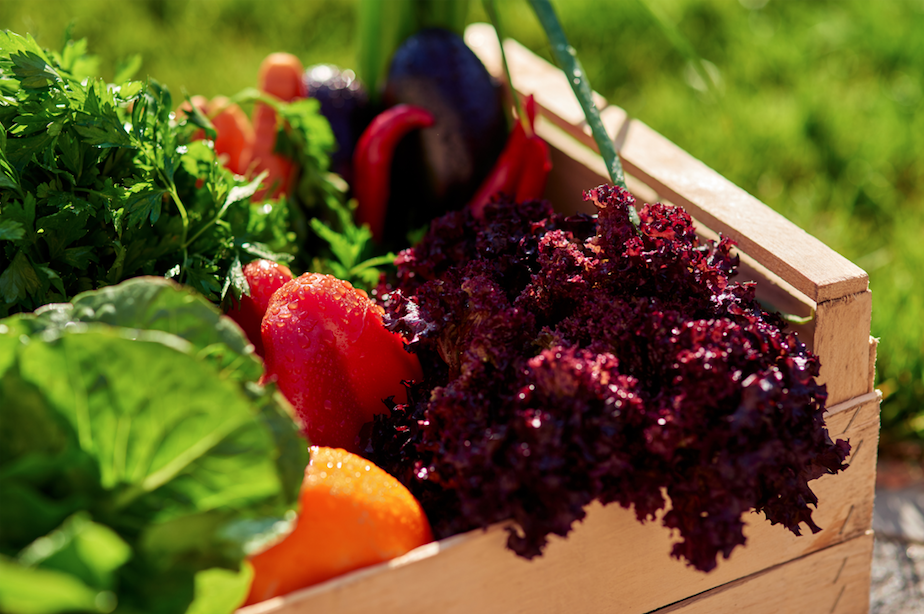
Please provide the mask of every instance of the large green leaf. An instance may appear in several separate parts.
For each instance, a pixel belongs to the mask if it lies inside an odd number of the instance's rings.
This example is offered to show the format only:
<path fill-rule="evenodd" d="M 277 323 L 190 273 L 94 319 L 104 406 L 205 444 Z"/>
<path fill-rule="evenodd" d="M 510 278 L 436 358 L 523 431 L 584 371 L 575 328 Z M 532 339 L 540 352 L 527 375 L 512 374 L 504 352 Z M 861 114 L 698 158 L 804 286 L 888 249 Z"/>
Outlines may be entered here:
<path fill-rule="evenodd" d="M 131 556 L 131 547 L 110 528 L 90 520 L 87 513 L 78 513 L 67 519 L 62 526 L 51 533 L 36 540 L 21 552 L 18 558 L 20 563 L 27 567 L 39 567 L 45 569 L 54 569 L 71 573 L 89 586 L 99 589 L 113 589 L 115 585 L 115 571 L 123 565 Z"/>
<path fill-rule="evenodd" d="M 20 344 L 20 340 L 14 335 L 7 334 L 11 331 L 7 323 L 9 320 L 0 321 L 0 377 L 2 377 L 5 371 L 15 362 L 16 356 L 16 349 Z"/>
<path fill-rule="evenodd" d="M 22 349 L 20 367 L 24 380 L 41 386 L 46 399 L 74 428 L 81 448 L 99 463 L 102 487 L 118 492 L 112 503 L 116 513 L 136 503 L 146 503 L 155 520 L 165 521 L 180 515 L 222 508 L 241 508 L 267 497 L 281 487 L 274 463 L 274 441 L 252 410 L 251 403 L 238 384 L 216 372 L 214 367 L 191 354 L 192 346 L 181 338 L 158 331 L 138 331 L 86 325 L 64 330 L 58 338 L 46 343 L 32 343 Z"/>
<path fill-rule="evenodd" d="M 246 598 L 253 576 L 253 568 L 249 565 L 244 565 L 239 572 L 218 568 L 207 569 L 197 574 L 195 580 L 195 599 L 186 614 L 224 614 L 233 610 Z"/>
<path fill-rule="evenodd" d="M 47 305 L 37 310 L 34 317 L 29 320 L 29 333 L 60 331 L 76 322 L 106 324 L 112 326 L 167 332 L 188 341 L 200 354 L 209 356 L 224 367 L 232 365 L 236 378 L 246 381 L 257 381 L 262 374 L 262 366 L 253 353 L 248 340 L 236 323 L 222 315 L 214 305 L 187 287 L 166 279 L 155 277 L 137 277 L 116 285 L 77 295 L 71 303 Z"/>
<path fill-rule="evenodd" d="M 0 611 L 21 614 L 53 614 L 59 612 L 112 612 L 112 593 L 91 588 L 73 575 L 59 571 L 24 567 L 0 555 Z"/>
<path fill-rule="evenodd" d="M 93 610 L 86 599 L 111 585 L 120 612 L 181 613 L 204 594 L 221 594 L 223 598 L 196 602 L 202 611 L 231 612 L 248 580 L 238 573 L 245 547 L 261 530 L 287 514 L 296 501 L 308 452 L 288 405 L 275 390 L 256 383 L 263 369 L 239 329 L 203 298 L 171 282 L 147 277 L 77 296 L 72 304 L 47 306 L 35 314 L 20 314 L 0 321 L 0 437 L 0 486 L 5 500 L 14 502 L 0 508 L 0 555 L 13 556 L 8 565 L 26 567 L 15 572 L 37 585 L 45 578 L 69 597 L 58 606 L 17 587 L 7 594 L 25 611 Z M 116 540 L 106 539 L 111 533 L 126 543 L 132 554 L 125 564 Z M 91 542 L 106 545 L 94 556 L 76 556 Z M 48 557 L 34 554 L 51 551 L 35 544 L 53 543 L 66 545 Z M 93 530 L 74 530 L 77 521 Z"/>

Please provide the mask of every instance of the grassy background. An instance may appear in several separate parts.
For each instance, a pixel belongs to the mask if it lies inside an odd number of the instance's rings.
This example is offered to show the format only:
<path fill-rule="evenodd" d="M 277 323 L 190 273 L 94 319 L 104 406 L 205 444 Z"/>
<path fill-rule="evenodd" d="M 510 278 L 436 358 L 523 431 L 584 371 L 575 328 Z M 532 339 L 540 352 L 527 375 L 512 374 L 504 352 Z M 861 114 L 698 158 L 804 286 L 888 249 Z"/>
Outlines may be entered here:
<path fill-rule="evenodd" d="M 883 450 L 920 456 L 924 437 L 924 0 L 782 2 L 778 0 L 652 0 L 630 0 L 553 0 L 594 88 L 869 272 L 873 298 L 873 334 L 881 338 L 877 384 L 883 391 Z M 118 63 L 137 53 L 142 58 L 142 71 L 167 84 L 174 94 L 232 94 L 254 83 L 259 63 L 268 52 L 283 50 L 296 54 L 306 65 L 323 62 L 354 66 L 356 54 L 355 0 L 0 0 L 0 28 L 32 34 L 46 47 L 59 48 L 70 23 L 76 38 L 88 37 L 91 50 L 101 57 L 101 75 L 111 78 Z M 500 0 L 501 15 L 507 32 L 548 58 L 545 39 L 525 0 Z M 668 39 L 661 23 L 680 32 L 705 61 L 714 87 L 706 87 L 689 61 Z M 471 20 L 486 20 L 480 2 L 471 1 Z"/>

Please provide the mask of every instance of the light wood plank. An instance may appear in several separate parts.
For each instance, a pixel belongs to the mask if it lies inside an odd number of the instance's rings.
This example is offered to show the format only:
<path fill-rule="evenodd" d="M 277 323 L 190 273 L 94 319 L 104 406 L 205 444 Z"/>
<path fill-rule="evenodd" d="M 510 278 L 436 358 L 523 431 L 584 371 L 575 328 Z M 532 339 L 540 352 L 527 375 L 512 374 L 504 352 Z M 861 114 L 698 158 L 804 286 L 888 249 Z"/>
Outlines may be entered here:
<path fill-rule="evenodd" d="M 866 614 L 869 610 L 869 589 L 872 553 L 874 537 L 871 532 L 800 559 L 745 578 L 668 607 L 657 610 L 657 614 L 712 614 L 728 612 L 806 614 Z"/>
<path fill-rule="evenodd" d="M 740 248 L 816 302 L 835 299 L 866 290 L 868 286 L 868 277 L 864 271 L 753 197 L 640 122 L 633 119 L 622 151 L 627 171 L 644 181 L 663 197 L 684 207 L 695 217 L 717 232 L 721 232 L 736 241 Z"/>
<path fill-rule="evenodd" d="M 583 192 L 609 182 L 607 172 L 601 157 L 595 152 L 577 142 L 554 124 L 539 115 L 536 125 L 536 133 L 545 140 L 549 146 L 553 167 L 553 180 L 548 182 L 544 196 L 555 208 L 558 212 L 566 214 L 583 213 L 592 214 L 596 212 L 593 205 L 584 200 Z M 627 187 L 639 202 L 656 202 L 658 198 L 656 193 L 647 185 L 631 176 L 626 176 Z"/>
<path fill-rule="evenodd" d="M 869 341 L 869 371 L 867 387 L 870 391 L 875 390 L 876 362 L 879 339 L 874 337 L 870 336 Z"/>
<path fill-rule="evenodd" d="M 814 352 L 820 358 L 821 368 L 818 381 L 827 385 L 829 405 L 836 404 L 872 391 L 870 384 L 870 356 L 869 339 L 872 305 L 871 292 L 867 291 L 819 303 L 817 307 L 814 334 Z"/>

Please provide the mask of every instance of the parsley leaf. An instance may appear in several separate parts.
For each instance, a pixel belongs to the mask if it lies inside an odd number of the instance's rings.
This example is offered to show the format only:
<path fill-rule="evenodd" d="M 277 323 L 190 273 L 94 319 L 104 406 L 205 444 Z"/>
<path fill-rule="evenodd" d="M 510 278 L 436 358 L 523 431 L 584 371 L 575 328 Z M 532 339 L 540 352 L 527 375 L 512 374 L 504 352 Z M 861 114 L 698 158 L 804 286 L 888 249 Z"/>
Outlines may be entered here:
<path fill-rule="evenodd" d="M 315 99 L 303 99 L 287 103 L 250 89 L 234 99 L 240 102 L 263 100 L 280 115 L 277 151 L 292 158 L 300 169 L 296 193 L 273 201 L 253 202 L 265 177 L 238 177 L 223 167 L 208 139 L 215 135 L 210 119 L 198 111 L 176 114 L 171 93 L 154 79 L 108 84 L 89 75 L 99 63 L 87 53 L 86 41 L 67 41 L 60 54 L 44 50 L 30 37 L 2 31 L 0 45 L 0 190 L 0 317 L 68 299 L 80 292 L 113 284 L 137 275 L 160 275 L 191 286 L 215 302 L 250 291 L 239 275 L 242 265 L 258 257 L 292 264 L 294 270 L 315 270 L 334 274 L 366 289 L 375 285 L 394 256 L 380 254 L 366 229 L 355 226 L 344 181 L 328 171 L 329 157 L 336 140 Z M 125 80 L 138 69 L 134 59 L 118 73 Z"/>
<path fill-rule="evenodd" d="M 230 286 L 236 264 L 255 258 L 254 251 L 273 254 L 283 261 L 300 255 L 288 202 L 258 203 L 250 201 L 263 178 L 241 178 L 224 169 L 208 142 L 195 140 L 198 129 L 211 126 L 205 117 L 176 118 L 171 93 L 153 79 L 110 84 L 86 74 L 98 64 L 87 52 L 85 41 L 68 41 L 61 53 L 46 52 L 31 37 L 0 31 L 0 189 L 0 317 L 69 298 L 85 290 L 103 287 L 137 275 L 162 275 L 192 286 L 217 303 Z M 322 135 L 312 155 L 315 164 L 324 164 L 323 145 L 330 130 L 319 114 L 303 110 L 288 115 L 305 130 L 319 130 Z M 119 74 L 125 79 L 138 68 L 132 61 Z M 301 134 L 299 142 L 316 141 L 311 135 Z M 307 173 L 317 177 L 325 172 L 319 168 Z M 302 262 L 310 262 L 311 254 L 303 254 Z"/>

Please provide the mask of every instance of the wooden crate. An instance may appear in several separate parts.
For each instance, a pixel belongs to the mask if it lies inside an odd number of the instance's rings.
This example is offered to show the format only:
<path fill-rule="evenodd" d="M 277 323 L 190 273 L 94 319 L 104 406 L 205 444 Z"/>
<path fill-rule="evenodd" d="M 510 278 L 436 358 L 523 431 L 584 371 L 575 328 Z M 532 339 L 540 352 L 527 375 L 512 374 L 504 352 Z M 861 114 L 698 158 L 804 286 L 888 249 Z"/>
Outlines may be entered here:
<path fill-rule="evenodd" d="M 869 337 L 871 304 L 866 273 L 641 123 L 627 118 L 624 111 L 598 98 L 605 125 L 618 144 L 631 189 L 644 202 L 659 200 L 685 206 L 706 236 L 719 232 L 736 240 L 742 257 L 741 278 L 758 281 L 758 298 L 783 312 L 815 318 L 798 328 L 800 336 L 821 357 L 821 378 L 830 394 L 826 422 L 832 437 L 851 440 L 850 468 L 836 476 L 825 476 L 811 484 L 820 501 L 813 518 L 824 530 L 797 537 L 752 512 L 745 531 L 748 542 L 710 573 L 700 573 L 669 557 L 672 535 L 657 522 L 639 524 L 630 509 L 593 504 L 586 519 L 565 539 L 553 539 L 544 556 L 529 562 L 506 550 L 503 524 L 460 535 L 417 549 L 398 559 L 336 578 L 323 584 L 240 610 L 239 614 L 296 614 L 323 611 L 340 613 L 599 612 L 637 613 L 666 612 L 687 614 L 735 611 L 777 613 L 863 613 L 868 611 L 872 540 L 871 527 L 879 422 L 879 397 L 872 384 L 876 342 Z M 554 170 L 546 196 L 562 211 L 586 210 L 581 191 L 606 182 L 606 172 L 583 120 L 583 114 L 562 73 L 515 42 L 504 43 L 515 87 L 520 95 L 534 94 L 541 114 L 537 130 L 552 147 Z M 478 24 L 467 29 L 466 40 L 494 75 L 502 75 L 499 47 L 491 27 Z"/>

